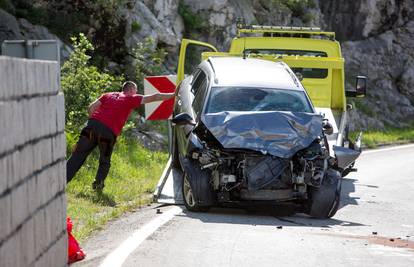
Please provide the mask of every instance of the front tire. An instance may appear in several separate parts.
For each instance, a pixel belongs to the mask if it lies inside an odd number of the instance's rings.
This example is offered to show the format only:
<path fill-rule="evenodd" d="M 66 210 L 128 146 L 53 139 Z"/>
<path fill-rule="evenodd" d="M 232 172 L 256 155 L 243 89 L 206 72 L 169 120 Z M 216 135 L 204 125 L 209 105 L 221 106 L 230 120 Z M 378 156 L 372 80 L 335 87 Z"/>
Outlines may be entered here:
<path fill-rule="evenodd" d="M 208 206 L 200 206 L 197 202 L 193 192 L 194 192 L 191 186 L 190 182 L 188 178 L 188 174 L 184 171 L 183 178 L 183 182 L 182 191 L 184 202 L 185 207 L 190 211 L 199 212 L 203 212 L 208 211 L 210 207 Z"/>
<path fill-rule="evenodd" d="M 321 219 L 329 218 L 333 217 L 336 213 L 339 207 L 341 188 L 341 175 L 339 172 L 332 169 L 328 169 L 326 175 L 323 180 L 321 186 L 318 188 L 311 187 L 309 194 L 309 205 L 308 214 L 313 217 Z"/>

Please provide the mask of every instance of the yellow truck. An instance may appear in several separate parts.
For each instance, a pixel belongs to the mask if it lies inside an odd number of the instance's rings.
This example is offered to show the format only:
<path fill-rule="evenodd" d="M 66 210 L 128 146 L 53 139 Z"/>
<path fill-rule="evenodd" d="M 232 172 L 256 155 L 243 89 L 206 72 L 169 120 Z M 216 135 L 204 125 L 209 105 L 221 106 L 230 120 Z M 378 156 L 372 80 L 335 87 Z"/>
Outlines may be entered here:
<path fill-rule="evenodd" d="M 344 160 L 348 163 L 342 168 L 342 176 L 347 175 L 350 171 L 354 171 L 354 161 L 360 155 L 361 133 L 353 143 L 348 137 L 348 121 L 347 111 L 353 107 L 346 104 L 346 97 L 364 97 L 366 90 L 366 77 L 362 76 L 355 77 L 355 88 L 349 91 L 345 90 L 344 62 L 339 42 L 335 40 L 335 33 L 322 31 L 318 28 L 266 26 L 246 25 L 237 23 L 238 34 L 232 41 L 228 52 L 220 52 L 213 46 L 207 43 L 186 39 L 182 40 L 178 64 L 176 83 L 179 87 L 184 78 L 191 73 L 199 62 L 193 62 L 196 51 L 201 53 L 201 60 L 218 57 L 230 57 L 257 58 L 277 62 L 281 61 L 287 64 L 300 80 L 318 113 L 322 115 L 332 128 L 331 134 L 327 135 L 330 155 L 337 160 Z M 154 196 L 159 202 L 174 203 L 182 203 L 182 196 L 180 191 L 182 180 L 180 172 L 174 168 L 173 160 L 170 159 L 163 173 Z M 331 148 L 335 145 L 335 150 Z"/>

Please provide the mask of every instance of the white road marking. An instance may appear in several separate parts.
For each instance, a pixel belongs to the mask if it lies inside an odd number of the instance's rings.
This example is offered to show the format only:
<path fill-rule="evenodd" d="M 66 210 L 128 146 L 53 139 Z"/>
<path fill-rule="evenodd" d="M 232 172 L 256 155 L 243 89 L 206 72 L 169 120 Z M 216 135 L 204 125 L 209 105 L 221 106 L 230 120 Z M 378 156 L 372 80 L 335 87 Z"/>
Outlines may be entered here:
<path fill-rule="evenodd" d="M 400 247 L 388 247 L 380 245 L 375 244 L 370 246 L 370 250 L 374 253 L 379 255 L 383 255 L 387 257 L 391 257 L 395 256 L 400 257 L 412 257 L 412 252 L 406 248 Z"/>
<path fill-rule="evenodd" d="M 100 265 L 100 267 L 120 267 L 124 263 L 127 258 L 144 240 L 152 234 L 160 227 L 172 219 L 176 215 L 182 212 L 182 208 L 175 205 L 174 207 L 164 212 L 156 218 L 152 220 L 139 229 L 135 231 L 132 235 L 123 242 L 111 253 L 107 255 L 107 256 Z"/>
<path fill-rule="evenodd" d="M 414 147 L 414 144 L 411 144 L 407 145 L 395 146 L 386 148 L 376 149 L 365 151 L 362 152 L 362 155 L 370 154 L 372 153 L 388 151 L 401 149 L 412 148 Z"/>

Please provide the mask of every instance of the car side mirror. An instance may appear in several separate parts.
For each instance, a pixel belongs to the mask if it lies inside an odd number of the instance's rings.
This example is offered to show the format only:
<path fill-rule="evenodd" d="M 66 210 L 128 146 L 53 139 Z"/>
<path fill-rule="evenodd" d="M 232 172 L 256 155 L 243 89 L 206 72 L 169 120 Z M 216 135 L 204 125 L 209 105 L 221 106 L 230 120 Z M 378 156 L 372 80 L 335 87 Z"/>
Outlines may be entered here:
<path fill-rule="evenodd" d="M 177 115 L 170 121 L 174 124 L 177 125 L 194 125 L 196 124 L 192 117 L 189 114 L 185 113 L 181 113 Z"/>
<path fill-rule="evenodd" d="M 356 80 L 355 90 L 349 91 L 347 89 L 346 94 L 346 96 L 349 97 L 365 97 L 366 95 L 366 90 L 367 78 L 364 76 L 358 76 L 357 75 Z"/>

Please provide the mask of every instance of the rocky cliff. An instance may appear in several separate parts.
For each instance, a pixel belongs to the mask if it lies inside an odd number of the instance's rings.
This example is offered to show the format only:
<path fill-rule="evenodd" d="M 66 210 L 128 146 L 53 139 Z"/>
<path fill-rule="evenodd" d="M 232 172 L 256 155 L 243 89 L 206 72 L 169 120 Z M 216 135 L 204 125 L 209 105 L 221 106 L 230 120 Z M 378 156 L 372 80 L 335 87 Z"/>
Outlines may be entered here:
<path fill-rule="evenodd" d="M 102 7 L 94 1 L 46 1 L 36 0 L 32 3 L 24 0 L 10 2 L 5 0 L 0 6 L 7 11 L 0 10 L 0 43 L 5 39 L 40 38 L 57 38 L 44 27 L 30 23 L 30 16 L 17 12 L 20 8 L 40 11 L 43 3 L 43 13 L 70 18 L 66 21 L 78 26 L 70 28 L 64 32 L 53 29 L 62 40 L 63 51 L 70 51 L 63 43 L 69 40 L 68 35 L 80 31 L 86 32 L 98 47 L 96 56 L 106 60 L 101 61 L 103 68 L 109 64 L 116 65 L 128 73 L 128 66 L 134 66 L 134 60 L 130 53 L 137 43 L 150 36 L 154 39 L 156 47 L 161 47 L 167 51 L 166 70 L 173 71 L 181 38 L 188 37 L 208 42 L 223 50 L 227 50 L 232 37 L 236 34 L 235 22 L 236 18 L 244 18 L 246 22 L 267 25 L 317 26 L 337 33 L 337 38 L 341 41 L 346 64 L 347 86 L 353 86 L 355 74 L 367 75 L 369 79 L 368 97 L 362 100 L 351 100 L 355 109 L 351 112 L 352 122 L 351 129 L 383 128 L 387 125 L 401 127 L 411 124 L 414 120 L 414 0 L 361 0 L 349 1 L 327 0 L 198 0 L 135 0 L 99 1 L 106 4 Z M 61 24 L 50 20 L 42 20 L 46 26 Z M 79 19 L 73 14 L 83 14 Z M 61 27 L 68 27 L 64 22 Z"/>

